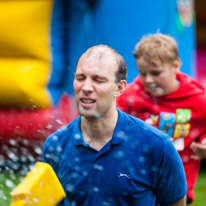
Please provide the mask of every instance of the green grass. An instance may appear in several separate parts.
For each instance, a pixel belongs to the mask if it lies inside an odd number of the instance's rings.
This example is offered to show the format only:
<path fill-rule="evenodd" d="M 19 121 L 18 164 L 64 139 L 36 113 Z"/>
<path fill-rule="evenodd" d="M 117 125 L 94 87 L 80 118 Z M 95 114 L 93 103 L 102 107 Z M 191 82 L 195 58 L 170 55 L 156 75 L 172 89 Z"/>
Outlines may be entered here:
<path fill-rule="evenodd" d="M 25 175 L 22 175 L 18 173 L 11 173 L 11 170 L 10 173 L 2 172 L 0 172 L 0 206 L 9 206 L 11 199 L 10 193 L 16 186 L 18 184 L 22 181 Z M 196 185 L 195 192 L 195 199 L 194 203 L 189 206 L 205 206 L 206 204 L 206 167 L 202 167 L 200 171 Z"/>
<path fill-rule="evenodd" d="M 19 184 L 24 177 L 24 176 L 21 175 L 17 173 L 11 174 L 5 172 L 1 172 L 0 175 L 0 205 L 3 206 L 9 206 L 9 205 L 11 202 L 11 197 L 10 192 L 15 188 L 17 184 Z"/>
<path fill-rule="evenodd" d="M 205 206 L 206 204 L 206 166 L 205 166 L 203 167 L 202 167 L 199 173 L 198 178 L 195 189 L 195 199 L 194 203 L 189 206 Z"/>

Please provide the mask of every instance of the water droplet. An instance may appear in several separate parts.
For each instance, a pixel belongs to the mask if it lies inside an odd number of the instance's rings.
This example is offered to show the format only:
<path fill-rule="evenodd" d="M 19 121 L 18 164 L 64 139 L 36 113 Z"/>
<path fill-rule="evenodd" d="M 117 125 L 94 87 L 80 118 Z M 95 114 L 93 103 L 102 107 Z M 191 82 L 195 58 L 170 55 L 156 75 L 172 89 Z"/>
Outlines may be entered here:
<path fill-rule="evenodd" d="M 115 155 L 116 158 L 119 159 L 125 156 L 123 155 L 125 154 L 124 151 L 119 150 L 119 151 L 116 152 Z"/>
<path fill-rule="evenodd" d="M 14 146 L 18 143 L 14 140 L 12 139 L 11 139 L 10 139 L 9 143 Z"/>
<path fill-rule="evenodd" d="M 42 148 L 41 148 L 37 146 L 34 148 L 34 149 L 37 154 L 41 155 L 42 153 Z"/>
<path fill-rule="evenodd" d="M 73 185 L 69 184 L 67 184 L 65 188 L 67 191 L 72 192 L 74 191 L 75 187 Z"/>
<path fill-rule="evenodd" d="M 141 156 L 139 156 L 138 159 L 138 161 L 144 163 L 145 161 L 145 157 Z"/>
<path fill-rule="evenodd" d="M 103 169 L 103 166 L 96 164 L 95 165 L 94 163 L 93 168 L 99 170 L 99 171 L 103 171 L 104 167 Z"/>
<path fill-rule="evenodd" d="M 58 141 L 58 136 L 54 135 L 53 134 L 52 139 L 56 141 L 57 139 Z"/>
<path fill-rule="evenodd" d="M 143 175 L 146 175 L 147 171 L 144 169 L 140 169 L 140 173 Z"/>
<path fill-rule="evenodd" d="M 61 152 L 62 150 L 63 149 L 59 146 L 56 147 L 58 148 L 56 148 L 58 152 Z"/>
<path fill-rule="evenodd" d="M 15 186 L 13 182 L 12 181 L 7 179 L 5 182 L 6 186 L 10 188 L 14 188 Z"/>
<path fill-rule="evenodd" d="M 52 129 L 53 126 L 50 124 L 49 124 L 45 127 L 48 129 Z"/>
<path fill-rule="evenodd" d="M 63 125 L 63 122 L 60 120 L 56 120 L 56 122 L 62 125 Z"/>
<path fill-rule="evenodd" d="M 93 187 L 93 191 L 95 192 L 99 192 L 99 188 L 97 187 Z"/>
<path fill-rule="evenodd" d="M 38 202 L 39 201 L 37 197 L 36 199 L 34 196 L 33 200 L 34 202 Z"/>
<path fill-rule="evenodd" d="M 81 136 L 80 134 L 75 134 L 75 137 L 74 138 L 78 140 L 79 138 L 80 140 Z"/>
<path fill-rule="evenodd" d="M 8 152 L 8 157 L 14 161 L 17 161 L 18 159 L 18 158 L 14 153 L 10 152 Z"/>

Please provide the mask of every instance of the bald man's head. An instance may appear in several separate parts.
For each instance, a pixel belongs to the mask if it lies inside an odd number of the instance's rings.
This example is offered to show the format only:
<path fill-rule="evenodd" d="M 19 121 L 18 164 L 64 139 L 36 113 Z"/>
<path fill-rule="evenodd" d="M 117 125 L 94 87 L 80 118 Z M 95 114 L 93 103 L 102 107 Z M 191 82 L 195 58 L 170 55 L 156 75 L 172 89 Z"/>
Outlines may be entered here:
<path fill-rule="evenodd" d="M 127 74 L 127 69 L 126 64 L 123 58 L 117 51 L 110 47 L 106 45 L 98 45 L 90 48 L 84 53 L 82 55 L 79 59 L 77 63 L 77 67 L 80 60 L 83 59 L 91 59 L 91 62 L 93 58 L 99 62 L 99 64 L 103 64 L 105 62 L 109 61 L 112 63 L 114 63 L 114 67 L 116 67 L 115 74 L 116 74 L 115 83 L 119 83 L 122 80 L 126 80 Z"/>

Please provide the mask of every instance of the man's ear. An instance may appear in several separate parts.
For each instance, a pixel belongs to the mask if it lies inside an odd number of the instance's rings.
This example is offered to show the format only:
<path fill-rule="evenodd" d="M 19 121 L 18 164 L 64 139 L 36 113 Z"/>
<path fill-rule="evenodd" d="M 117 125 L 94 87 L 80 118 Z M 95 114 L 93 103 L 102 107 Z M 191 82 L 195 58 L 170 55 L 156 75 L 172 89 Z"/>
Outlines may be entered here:
<path fill-rule="evenodd" d="M 125 80 L 121 80 L 117 85 L 117 87 L 114 95 L 116 98 L 120 96 L 124 91 L 125 90 L 127 85 L 127 81 Z"/>

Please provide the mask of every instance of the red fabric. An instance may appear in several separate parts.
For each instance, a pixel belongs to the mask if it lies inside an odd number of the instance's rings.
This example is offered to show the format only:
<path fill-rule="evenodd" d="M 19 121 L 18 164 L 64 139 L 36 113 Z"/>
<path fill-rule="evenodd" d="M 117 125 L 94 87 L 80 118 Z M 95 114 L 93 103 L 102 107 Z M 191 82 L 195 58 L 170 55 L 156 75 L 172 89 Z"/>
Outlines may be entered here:
<path fill-rule="evenodd" d="M 200 83 L 206 88 L 206 47 L 200 47 L 202 48 L 197 48 L 196 62 L 197 64 L 197 78 Z"/>
<path fill-rule="evenodd" d="M 180 83 L 179 89 L 167 96 L 162 97 L 158 98 L 152 96 L 144 90 L 143 85 L 139 77 L 137 77 L 133 83 L 129 84 L 127 88 L 123 94 L 117 99 L 117 107 L 123 111 L 139 118 L 158 128 L 164 132 L 168 133 L 172 138 L 176 137 L 175 142 L 179 137 L 183 141 L 184 149 L 178 151 L 183 162 L 185 170 L 187 181 L 188 188 L 188 192 L 187 196 L 192 200 L 194 200 L 194 188 L 198 173 L 200 165 L 200 161 L 193 160 L 191 159 L 192 151 L 189 147 L 192 141 L 196 141 L 200 142 L 205 137 L 206 133 L 206 100 L 205 89 L 197 82 L 186 75 L 182 73 L 178 73 L 177 78 Z M 164 112 L 171 114 L 175 116 L 173 123 L 169 122 L 166 125 L 166 129 L 164 130 L 161 129 L 161 122 L 165 115 L 161 116 Z M 180 115 L 182 111 L 191 111 L 191 117 L 189 114 L 189 119 L 182 122 Z M 177 109 L 181 109 L 179 114 Z M 181 127 L 185 128 L 183 129 L 177 130 Z"/>
<path fill-rule="evenodd" d="M 49 125 L 51 124 L 54 117 L 53 113 L 53 109 L 33 110 L 27 110 L 7 109 L 0 109 L 0 135 L 2 139 L 19 137 L 31 139 L 44 139 L 52 130 Z"/>
<path fill-rule="evenodd" d="M 67 95 L 63 95 L 58 105 L 54 107 L 47 109 L 30 110 L 26 109 L 0 109 L 0 142 L 5 142 L 9 139 L 19 137 L 23 139 L 33 140 L 37 140 L 39 139 L 44 140 L 52 133 L 59 129 L 63 126 L 67 124 L 74 119 L 77 115 L 77 111 L 76 111 L 73 98 Z"/>

